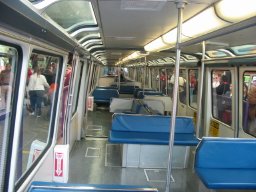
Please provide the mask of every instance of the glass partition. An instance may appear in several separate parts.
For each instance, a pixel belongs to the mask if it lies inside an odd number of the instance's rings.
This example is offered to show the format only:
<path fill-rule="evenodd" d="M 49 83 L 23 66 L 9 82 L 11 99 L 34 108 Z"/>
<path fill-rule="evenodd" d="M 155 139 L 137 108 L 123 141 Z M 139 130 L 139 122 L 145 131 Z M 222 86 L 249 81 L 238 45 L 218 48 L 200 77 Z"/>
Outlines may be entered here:
<path fill-rule="evenodd" d="M 59 73 L 61 70 L 59 69 L 61 62 L 62 58 L 46 53 L 42 53 L 37 51 L 33 51 L 28 64 L 26 87 L 24 99 L 24 104 L 23 117 L 21 126 L 20 141 L 20 146 L 19 159 L 17 167 L 19 168 L 17 178 L 18 180 L 22 174 L 31 167 L 31 166 L 36 160 L 42 152 L 51 141 L 50 133 L 52 129 L 51 124 L 52 119 L 56 117 L 53 115 L 54 103 L 55 103 L 57 90 L 59 89 L 59 83 L 60 77 Z"/>
<path fill-rule="evenodd" d="M 17 66 L 18 60 L 18 58 L 21 57 L 18 53 L 17 49 L 13 47 L 4 45 L 0 42 L 0 160 L 1 158 L 0 165 L 0 171 L 1 175 L 4 175 L 7 155 L 8 149 L 7 151 L 9 141 L 8 140 L 10 133 L 11 122 L 11 118 L 13 113 L 12 109 L 14 108 L 13 104 L 15 85 L 14 83 L 16 78 L 17 73 L 16 72 L 18 65 Z M 2 191 L 3 187 L 4 177 L 0 176 L 0 191 Z"/>
<path fill-rule="evenodd" d="M 198 70 L 196 69 L 191 69 L 193 70 L 189 70 L 189 105 L 193 108 L 197 109 L 197 103 L 198 87 Z"/>
<path fill-rule="evenodd" d="M 242 117 L 243 119 L 242 124 L 243 122 L 243 128 L 244 132 L 245 132 L 255 137 L 256 137 L 256 71 L 245 71 L 243 75 L 243 90 L 240 91 L 243 91 L 243 101 L 242 99 L 243 104 L 242 105 L 243 113 Z"/>
<path fill-rule="evenodd" d="M 232 87 L 231 76 L 231 72 L 227 70 L 214 70 L 211 72 L 212 98 L 212 113 L 213 117 L 224 123 L 225 123 L 231 126 L 232 121 Z"/>

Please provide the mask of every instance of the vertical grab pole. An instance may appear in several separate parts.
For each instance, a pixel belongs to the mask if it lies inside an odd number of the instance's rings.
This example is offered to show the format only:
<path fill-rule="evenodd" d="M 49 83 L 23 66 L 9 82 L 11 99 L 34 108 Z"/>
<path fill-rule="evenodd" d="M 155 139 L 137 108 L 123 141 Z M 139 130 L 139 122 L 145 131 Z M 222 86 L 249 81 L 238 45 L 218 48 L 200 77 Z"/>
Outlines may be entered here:
<path fill-rule="evenodd" d="M 92 59 L 90 58 L 89 62 L 88 60 L 89 64 L 88 71 L 89 72 L 86 86 L 86 116 L 85 118 L 87 123 L 88 113 L 88 103 L 87 105 L 88 101 L 88 97 L 91 90 L 92 74 L 94 66 L 94 63 Z M 85 132 L 85 136 L 86 138 L 86 134 Z"/>
<path fill-rule="evenodd" d="M 147 62 L 146 55 L 144 59 L 145 64 L 144 71 L 143 85 L 143 97 L 144 95 L 145 89 L 146 75 Z"/>
<path fill-rule="evenodd" d="M 121 64 L 119 64 L 118 69 L 118 86 L 117 86 L 120 93 L 120 89 L 121 75 Z"/>
<path fill-rule="evenodd" d="M 180 59 L 180 52 L 181 54 L 180 46 L 182 29 L 183 11 L 186 2 L 182 1 L 180 2 L 176 2 L 176 4 L 178 11 L 178 17 L 177 32 L 176 51 L 176 57 L 175 70 L 173 94 L 173 102 L 172 113 L 170 129 L 169 147 L 168 164 L 167 168 L 166 185 L 165 192 L 169 192 L 170 191 L 170 187 L 172 171 L 172 152 L 174 141 L 174 134 L 176 121 L 177 105 L 178 87 Z"/>
<path fill-rule="evenodd" d="M 167 91 L 168 88 L 168 79 L 167 70 L 165 67 L 165 93 L 167 96 L 168 90 Z"/>
<path fill-rule="evenodd" d="M 198 111 L 196 121 L 197 121 L 196 128 L 196 135 L 199 139 L 200 133 L 199 135 L 200 131 L 201 124 L 202 116 L 201 118 L 202 110 L 202 99 L 203 87 L 204 83 L 203 85 L 204 74 L 205 54 L 205 41 L 203 41 L 202 44 L 202 57 L 201 64 L 200 81 L 199 89 L 198 102 Z"/>

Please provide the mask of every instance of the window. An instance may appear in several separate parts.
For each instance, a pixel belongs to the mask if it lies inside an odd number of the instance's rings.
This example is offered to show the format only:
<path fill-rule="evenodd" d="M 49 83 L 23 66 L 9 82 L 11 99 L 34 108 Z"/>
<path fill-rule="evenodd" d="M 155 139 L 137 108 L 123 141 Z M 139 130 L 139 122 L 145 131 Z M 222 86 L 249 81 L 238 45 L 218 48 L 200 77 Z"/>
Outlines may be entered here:
<path fill-rule="evenodd" d="M 189 70 L 189 105 L 194 108 L 197 109 L 197 103 L 198 87 L 198 70 L 192 69 L 194 70 Z"/>
<path fill-rule="evenodd" d="M 11 123 L 12 110 L 15 106 L 13 102 L 14 96 L 16 74 L 18 59 L 20 56 L 17 49 L 13 47 L 4 45 L 0 42 L 0 159 L 1 157 L 0 166 L 0 171 L 1 175 L 4 175 L 6 164 L 8 139 L 9 138 Z M 3 191 L 3 187 L 4 177 L 0 177 L 0 191 Z"/>
<path fill-rule="evenodd" d="M 231 72 L 227 70 L 213 70 L 211 74 L 212 95 L 212 111 L 213 117 L 217 119 L 226 124 L 231 126 L 232 112 L 232 87 L 231 76 Z"/>
<path fill-rule="evenodd" d="M 186 76 L 186 71 L 185 69 L 181 69 L 180 71 L 179 82 L 179 99 L 181 103 L 186 104 L 187 95 L 186 92 L 186 81 L 187 83 Z"/>
<path fill-rule="evenodd" d="M 214 58 L 218 58 L 230 56 L 228 54 L 223 51 L 218 50 L 214 50 L 212 51 L 207 51 L 206 53 L 209 57 Z"/>
<path fill-rule="evenodd" d="M 231 48 L 234 52 L 236 55 L 246 55 L 255 54 L 256 52 L 256 45 L 243 45 L 241 46 L 231 47 Z"/>
<path fill-rule="evenodd" d="M 24 99 L 24 105 L 23 114 L 22 125 L 20 136 L 20 150 L 19 159 L 17 167 L 19 168 L 17 178 L 18 180 L 24 172 L 30 168 L 43 151 L 51 142 L 53 130 L 52 128 L 54 115 L 51 115 L 56 112 L 56 102 L 53 102 L 56 100 L 60 79 L 60 74 L 61 70 L 60 67 L 62 59 L 60 57 L 46 53 L 39 52 L 37 51 L 33 51 L 28 64 L 28 68 L 26 86 L 25 94 Z"/>
<path fill-rule="evenodd" d="M 78 67 L 80 70 L 80 74 L 78 75 L 77 76 L 75 80 L 75 82 L 77 82 L 79 81 L 79 85 L 78 83 L 76 83 L 74 90 L 74 95 L 72 105 L 72 113 L 73 115 L 76 111 L 78 103 L 79 95 L 80 88 L 82 75 L 83 70 L 83 66 L 84 66 L 81 61 L 81 65 Z"/>
<path fill-rule="evenodd" d="M 242 108 L 243 112 L 242 113 L 242 119 L 243 127 L 242 125 L 244 132 L 245 132 L 255 137 L 256 137 L 256 71 L 246 71 L 243 75 L 243 98 L 242 103 L 243 101 Z"/>
<path fill-rule="evenodd" d="M 91 3 L 87 1 L 61 1 L 56 3 L 55 3 L 50 6 L 46 9 L 46 14 L 57 23 L 62 27 L 67 30 L 70 31 L 80 26 L 96 26 L 97 22 L 94 13 Z"/>

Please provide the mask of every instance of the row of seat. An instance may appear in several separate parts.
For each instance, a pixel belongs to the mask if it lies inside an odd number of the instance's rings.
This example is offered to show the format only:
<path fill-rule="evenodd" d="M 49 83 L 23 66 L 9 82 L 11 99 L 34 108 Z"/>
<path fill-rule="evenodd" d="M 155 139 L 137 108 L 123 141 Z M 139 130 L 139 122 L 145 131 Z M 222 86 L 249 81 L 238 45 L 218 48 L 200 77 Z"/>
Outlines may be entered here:
<path fill-rule="evenodd" d="M 109 141 L 113 143 L 119 143 L 142 144 L 170 145 L 169 144 L 170 116 L 148 115 L 137 115 L 125 114 L 119 113 L 121 114 L 114 114 L 112 121 L 112 129 L 110 130 Z M 198 144 L 199 140 L 196 138 L 192 118 L 188 117 L 177 117 L 176 120 L 175 134 L 174 145 L 192 146 L 196 146 Z"/>
<path fill-rule="evenodd" d="M 105 88 L 99 87 L 97 87 L 97 89 L 96 87 L 92 93 L 93 98 L 94 96 L 94 102 L 97 104 L 110 104 L 112 98 L 117 98 L 119 97 L 119 93 L 117 89 L 109 87 L 103 87 Z"/>
<path fill-rule="evenodd" d="M 210 189 L 256 189 L 256 155 L 255 151 L 256 143 L 256 139 L 223 138 L 210 138 L 204 137 L 200 143 L 198 138 L 195 137 L 194 126 L 191 118 L 185 117 L 177 117 L 174 138 L 174 145 L 191 146 L 197 146 L 194 166 L 197 174 L 205 186 Z M 169 145 L 169 137 L 170 117 L 166 116 L 133 115 L 125 114 L 115 114 L 113 117 L 112 128 L 109 137 L 109 141 L 113 143 L 132 144 L 155 145 Z"/>

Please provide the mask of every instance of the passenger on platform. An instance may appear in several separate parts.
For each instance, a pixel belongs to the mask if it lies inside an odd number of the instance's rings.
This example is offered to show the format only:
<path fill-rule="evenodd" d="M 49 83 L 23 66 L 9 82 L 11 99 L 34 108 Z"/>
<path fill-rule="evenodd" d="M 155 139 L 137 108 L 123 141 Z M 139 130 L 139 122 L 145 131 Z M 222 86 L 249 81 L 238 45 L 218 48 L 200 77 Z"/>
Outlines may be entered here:
<path fill-rule="evenodd" d="M 243 100 L 246 101 L 248 100 L 248 87 L 245 83 L 243 86 Z"/>
<path fill-rule="evenodd" d="M 220 81 L 221 77 L 220 79 L 220 74 L 216 74 L 218 75 L 214 74 L 213 77 L 212 88 L 216 88 L 220 85 Z"/>
<path fill-rule="evenodd" d="M 227 91 L 230 91 L 230 84 L 228 83 L 228 79 L 226 75 L 224 75 L 221 77 L 221 81 L 220 84 L 216 89 L 216 93 L 219 95 L 225 95 Z"/>
<path fill-rule="evenodd" d="M 64 82 L 64 86 L 68 86 L 69 85 L 72 73 L 72 69 L 71 65 L 67 65 L 65 77 Z"/>
<path fill-rule="evenodd" d="M 124 72 L 122 68 L 120 72 L 120 82 L 124 82 L 125 80 Z"/>
<path fill-rule="evenodd" d="M 224 95 L 228 97 L 232 97 L 232 84 L 230 84 L 229 87 L 230 87 L 229 91 L 226 91 L 226 93 Z"/>
<path fill-rule="evenodd" d="M 30 100 L 31 108 L 32 110 L 31 115 L 37 115 L 37 117 L 40 117 L 42 112 L 41 110 L 41 106 L 45 92 L 45 88 L 49 89 L 49 85 L 46 80 L 45 76 L 41 74 L 41 71 L 39 67 L 35 65 L 34 69 L 34 73 L 32 74 L 30 78 L 28 87 L 29 91 Z"/>
<path fill-rule="evenodd" d="M 254 81 L 253 79 L 253 83 L 252 81 L 251 87 L 248 93 L 248 97 L 249 109 L 249 119 L 252 120 L 250 121 L 255 120 L 256 112 L 256 78 Z"/>
<path fill-rule="evenodd" d="M 54 74 L 53 73 L 53 69 L 52 65 L 48 65 L 46 69 L 43 74 L 44 75 L 46 79 L 48 84 L 49 84 L 50 86 L 53 81 Z"/>
<path fill-rule="evenodd" d="M 27 79 L 27 83 L 28 83 L 30 78 L 33 73 L 32 66 L 30 63 L 28 67 Z"/>
<path fill-rule="evenodd" d="M 161 91 L 162 93 L 166 93 L 166 88 L 167 76 L 164 71 L 162 71 L 160 77 L 160 83 Z"/>
<path fill-rule="evenodd" d="M 11 91 L 12 80 L 13 76 L 11 72 L 11 65 L 8 63 L 7 63 L 4 70 L 2 72 L 1 70 L 0 76 L 0 80 L 1 96 L 0 94 L 1 101 L 3 106 L 6 106 L 7 102 L 7 100 L 8 92 Z"/>

